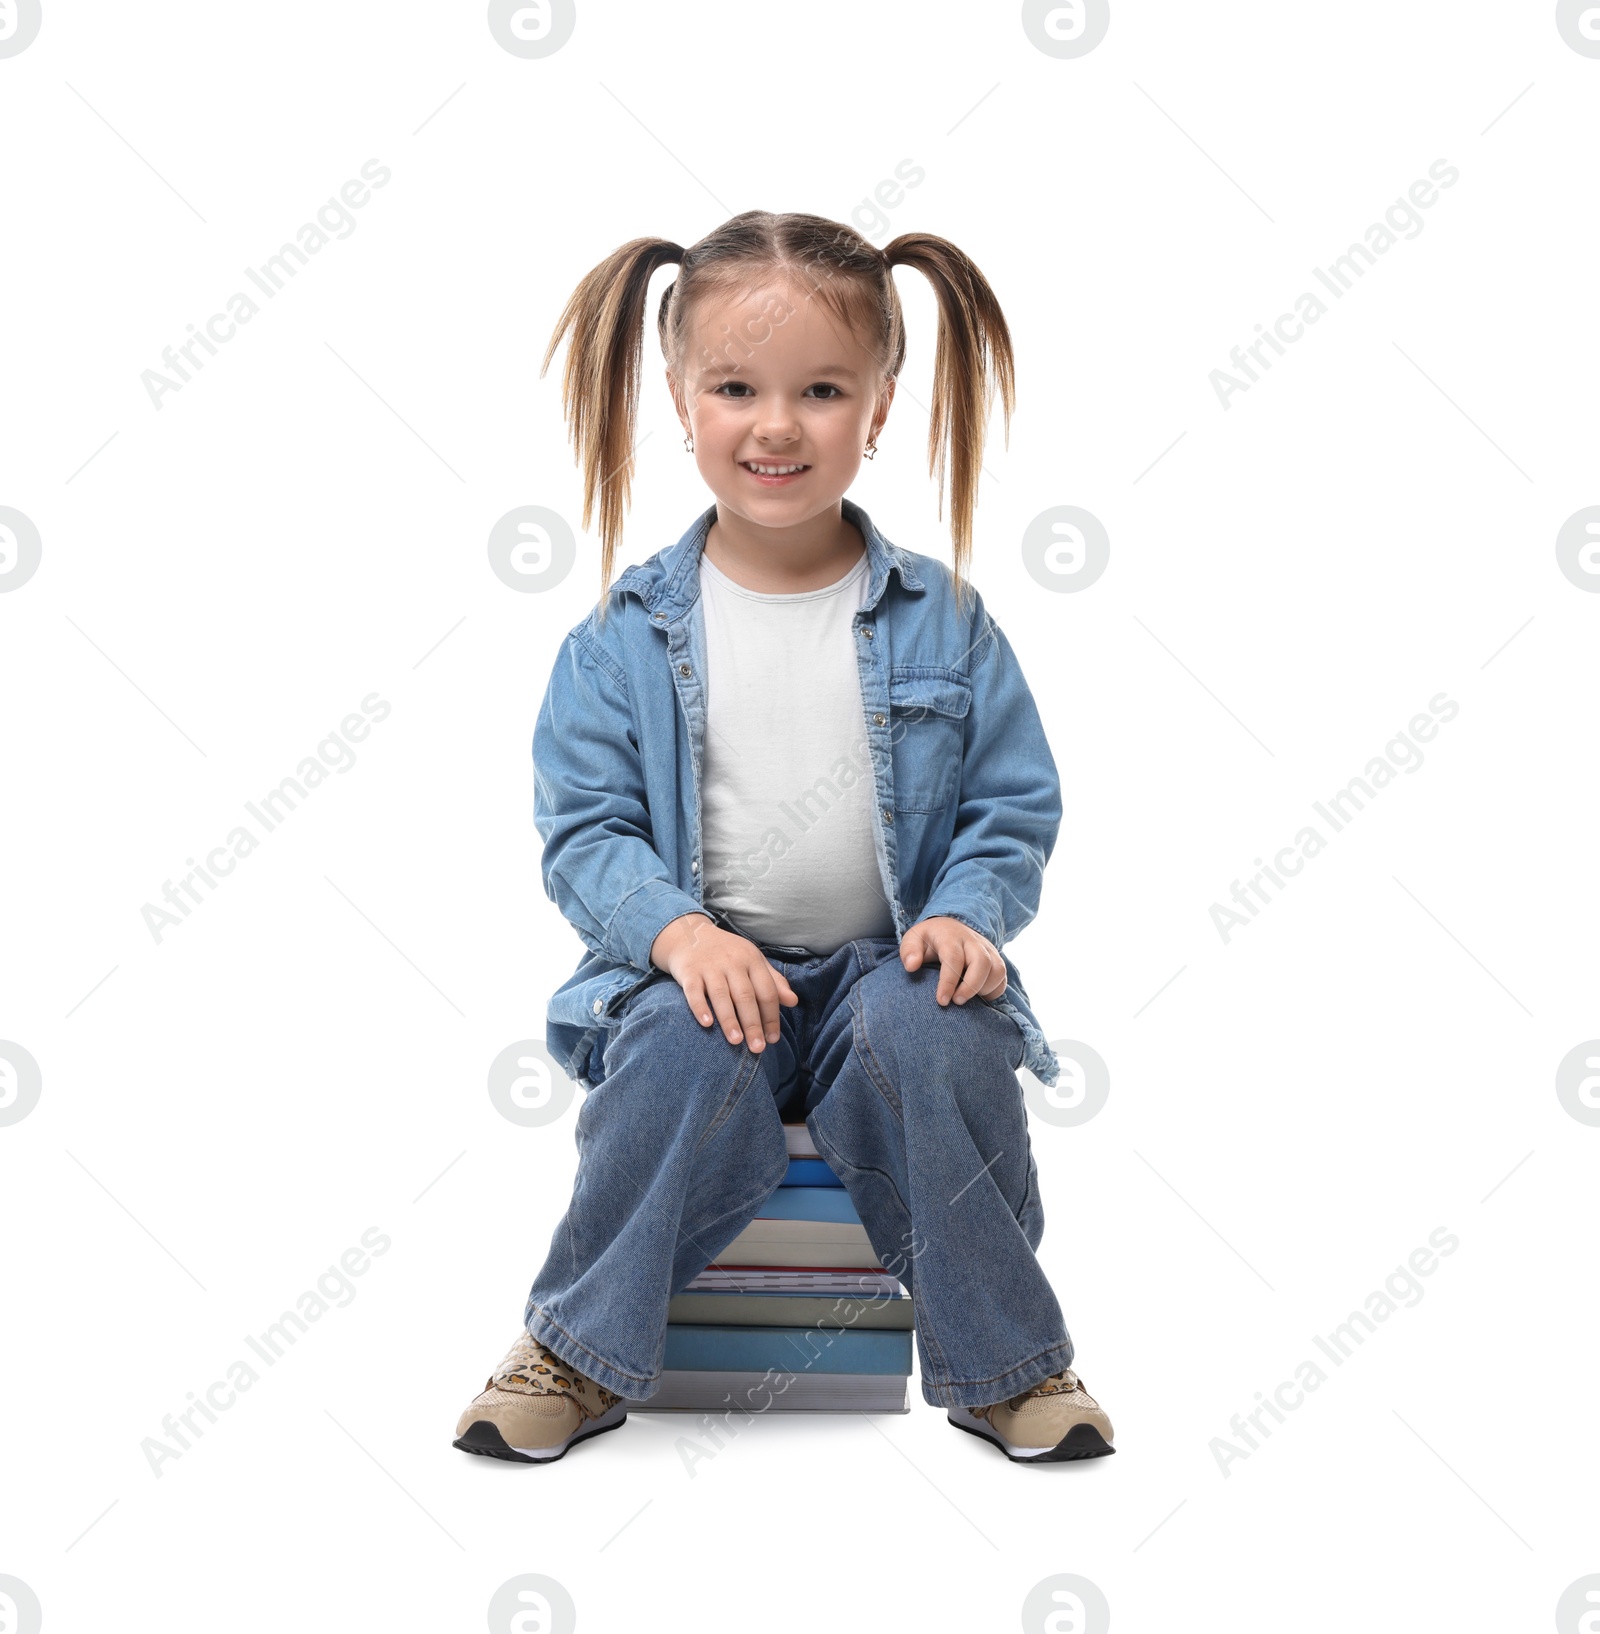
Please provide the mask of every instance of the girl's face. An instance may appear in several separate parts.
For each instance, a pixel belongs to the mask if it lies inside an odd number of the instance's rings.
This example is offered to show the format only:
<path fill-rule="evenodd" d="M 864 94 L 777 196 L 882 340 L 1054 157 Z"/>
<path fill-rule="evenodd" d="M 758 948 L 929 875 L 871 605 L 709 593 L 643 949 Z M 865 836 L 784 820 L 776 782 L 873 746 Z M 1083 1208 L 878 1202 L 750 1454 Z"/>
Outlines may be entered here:
<path fill-rule="evenodd" d="M 737 298 L 703 297 L 693 310 L 680 381 L 667 372 L 680 419 L 693 438 L 696 465 L 722 510 L 765 528 L 791 528 L 834 508 L 855 479 L 868 441 L 882 428 L 893 395 L 894 381 L 882 382 L 878 362 L 854 335 L 837 321 L 819 299 L 792 285 L 776 282 Z M 758 465 L 782 474 L 760 474 Z"/>

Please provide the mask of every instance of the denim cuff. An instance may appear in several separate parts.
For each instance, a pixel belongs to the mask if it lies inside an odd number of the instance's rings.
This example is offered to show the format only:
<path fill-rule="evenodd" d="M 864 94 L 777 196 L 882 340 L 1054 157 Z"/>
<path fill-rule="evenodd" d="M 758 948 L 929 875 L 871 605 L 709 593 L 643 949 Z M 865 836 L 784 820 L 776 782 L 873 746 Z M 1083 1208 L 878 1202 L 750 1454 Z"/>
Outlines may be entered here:
<path fill-rule="evenodd" d="M 917 917 L 917 922 L 932 917 L 949 917 L 955 919 L 984 936 L 998 949 L 1003 947 L 1005 938 L 1004 926 L 991 922 L 990 917 L 975 911 L 969 905 L 961 904 L 946 906 L 939 900 L 930 900 Z"/>
<path fill-rule="evenodd" d="M 606 942 L 608 953 L 646 971 L 653 969 L 649 953 L 656 938 L 667 924 L 687 913 L 699 913 L 711 918 L 706 909 L 689 894 L 664 880 L 653 879 L 647 881 L 623 899 L 614 912 L 607 927 Z"/>

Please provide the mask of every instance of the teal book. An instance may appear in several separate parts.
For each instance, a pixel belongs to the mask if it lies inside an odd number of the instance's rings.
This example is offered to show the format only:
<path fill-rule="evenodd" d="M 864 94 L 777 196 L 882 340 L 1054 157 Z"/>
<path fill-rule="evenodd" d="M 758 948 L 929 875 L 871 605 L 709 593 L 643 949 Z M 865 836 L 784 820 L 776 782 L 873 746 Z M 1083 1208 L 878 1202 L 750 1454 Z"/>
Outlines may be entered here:
<path fill-rule="evenodd" d="M 837 1373 L 910 1375 L 912 1367 L 913 1334 L 909 1331 L 794 1327 L 757 1327 L 667 1323 L 663 1369 L 667 1371 L 728 1370 L 760 1373 L 768 1368 L 800 1374 Z"/>
<path fill-rule="evenodd" d="M 794 1157 L 789 1160 L 788 1169 L 782 1184 L 786 1186 L 809 1186 L 842 1188 L 842 1182 L 825 1161 L 819 1158 L 806 1158 Z"/>
<path fill-rule="evenodd" d="M 701 1290 L 682 1292 L 670 1298 L 667 1315 L 668 1324 L 690 1324 L 780 1327 L 825 1326 L 837 1329 L 911 1329 L 915 1324 L 910 1296 L 879 1298 L 797 1291 L 747 1291 L 739 1289 Z"/>
<path fill-rule="evenodd" d="M 756 1212 L 755 1218 L 766 1220 L 790 1220 L 820 1223 L 860 1224 L 859 1216 L 849 1195 L 843 1188 L 829 1188 L 817 1186 L 790 1186 L 785 1184 L 778 1187 Z"/>

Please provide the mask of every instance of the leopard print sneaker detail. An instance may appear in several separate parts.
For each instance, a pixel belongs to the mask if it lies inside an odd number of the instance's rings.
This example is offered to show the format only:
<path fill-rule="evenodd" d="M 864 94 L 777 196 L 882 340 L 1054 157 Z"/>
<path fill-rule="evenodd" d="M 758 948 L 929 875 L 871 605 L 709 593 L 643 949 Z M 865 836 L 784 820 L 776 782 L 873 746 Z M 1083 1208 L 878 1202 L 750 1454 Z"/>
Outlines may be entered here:
<path fill-rule="evenodd" d="M 1031 1463 L 1080 1460 L 1114 1453 L 1112 1422 L 1070 1366 L 1050 1376 L 1033 1387 L 996 1403 L 970 1408 L 951 1408 L 946 1412 L 949 1423 L 989 1440 L 1015 1462 Z"/>
<path fill-rule="evenodd" d="M 485 1387 L 460 1416 L 453 1445 L 466 1452 L 520 1462 L 551 1462 L 563 1456 L 570 1445 L 625 1423 L 627 1407 L 625 1399 L 570 1367 L 539 1341 L 523 1331 L 486 1382 Z"/>
<path fill-rule="evenodd" d="M 517 1338 L 485 1387 L 532 1394 L 561 1394 L 573 1400 L 587 1417 L 598 1418 L 623 1398 L 571 1368 L 539 1341 L 525 1332 Z"/>

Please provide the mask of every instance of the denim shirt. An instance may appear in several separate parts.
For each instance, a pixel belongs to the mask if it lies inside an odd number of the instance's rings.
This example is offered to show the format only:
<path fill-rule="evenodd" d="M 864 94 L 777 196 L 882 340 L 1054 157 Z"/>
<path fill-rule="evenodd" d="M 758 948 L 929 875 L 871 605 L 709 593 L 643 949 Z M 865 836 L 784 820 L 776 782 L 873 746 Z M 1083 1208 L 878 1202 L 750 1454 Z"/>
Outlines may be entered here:
<path fill-rule="evenodd" d="M 587 1091 L 590 1049 L 633 990 L 653 975 L 650 947 L 669 921 L 698 910 L 737 934 L 738 926 L 702 901 L 701 781 L 706 720 L 706 645 L 699 589 L 701 555 L 717 509 L 713 503 L 675 544 L 619 574 L 610 589 L 604 624 L 595 608 L 562 640 L 534 730 L 535 824 L 543 840 L 541 871 L 545 889 L 586 945 L 579 966 L 548 1000 L 546 1038 L 551 1057 Z M 853 617 L 853 635 L 874 787 L 874 847 L 897 938 L 922 919 L 942 914 L 966 923 L 1002 950 L 1009 985 L 991 1004 L 1014 1019 L 1025 1039 L 1021 1065 L 1053 1085 L 1060 1067 L 1034 1015 L 1019 972 L 1003 949 L 1034 917 L 1063 812 L 1059 778 L 1036 705 L 1011 646 L 970 585 L 964 610 L 956 603 L 953 573 L 935 558 L 894 546 L 847 496 L 841 513 L 863 536 L 871 564 L 866 600 Z M 759 944 L 781 958 L 811 958 L 811 950 Z"/>

